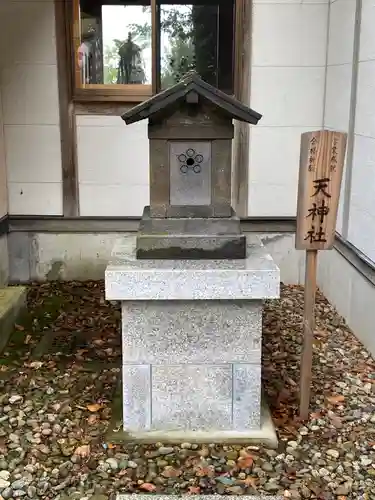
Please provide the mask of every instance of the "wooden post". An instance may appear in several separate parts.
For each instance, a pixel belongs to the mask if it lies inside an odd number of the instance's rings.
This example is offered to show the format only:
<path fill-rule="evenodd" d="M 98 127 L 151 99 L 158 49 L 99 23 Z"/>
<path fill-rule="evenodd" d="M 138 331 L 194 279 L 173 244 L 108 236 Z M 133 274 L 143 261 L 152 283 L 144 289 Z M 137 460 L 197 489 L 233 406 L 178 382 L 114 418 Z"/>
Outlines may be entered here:
<path fill-rule="evenodd" d="M 308 417 L 312 371 L 312 364 L 313 344 L 315 324 L 315 317 L 314 312 L 315 306 L 316 284 L 317 262 L 318 250 L 306 250 L 305 271 L 304 307 L 303 333 L 304 337 L 304 342 L 301 361 L 300 386 L 300 417 L 305 421 Z"/>
<path fill-rule="evenodd" d="M 304 342 L 301 361 L 300 384 L 300 417 L 304 420 L 308 419 L 312 373 L 312 364 L 315 317 L 314 313 L 317 275 L 317 258 L 318 250 L 325 250 L 333 248 L 339 198 L 346 147 L 346 134 L 332 131 L 317 131 L 302 134 L 299 177 L 297 210 L 296 249 L 306 250 L 305 288 L 304 299 L 304 319 L 303 326 Z"/>

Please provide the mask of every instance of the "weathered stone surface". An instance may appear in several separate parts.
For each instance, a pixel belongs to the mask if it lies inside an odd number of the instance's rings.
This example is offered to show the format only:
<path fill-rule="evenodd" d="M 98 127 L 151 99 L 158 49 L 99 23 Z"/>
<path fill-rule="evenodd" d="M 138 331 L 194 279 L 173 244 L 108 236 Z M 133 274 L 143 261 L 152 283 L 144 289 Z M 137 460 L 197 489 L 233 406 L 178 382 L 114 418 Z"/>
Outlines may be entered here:
<path fill-rule="evenodd" d="M 139 228 L 140 234 L 169 235 L 176 235 L 187 234 L 194 235 L 205 234 L 203 235 L 212 234 L 222 235 L 229 234 L 241 234 L 240 219 L 235 214 L 233 209 L 229 217 L 225 218 L 156 218 L 150 216 L 150 206 L 145 206 Z"/>
<path fill-rule="evenodd" d="M 133 235 L 122 238 L 119 245 L 115 247 L 112 261 L 107 268 L 105 274 L 106 286 L 106 299 L 111 300 L 195 300 L 256 299 L 275 298 L 279 297 L 280 279 L 280 273 L 278 268 L 256 236 L 247 236 L 247 259 L 216 260 L 137 260 L 135 253 L 136 239 Z"/>
<path fill-rule="evenodd" d="M 253 363 L 260 364 L 261 352 L 261 333 L 262 305 L 260 301 L 128 301 L 122 303 L 122 325 L 123 337 L 122 350 L 124 363 L 148 364 L 215 363 Z"/>
<path fill-rule="evenodd" d="M 137 237 L 137 251 L 136 255 L 138 259 L 244 259 L 246 256 L 246 237 L 243 235 L 217 235 L 183 236 L 185 235 L 167 236 L 143 235 L 139 234 Z"/>
<path fill-rule="evenodd" d="M 169 143 L 170 186 L 169 201 L 171 205 L 176 205 L 180 206 L 189 205 L 211 205 L 211 142 L 207 141 L 193 142 L 187 142 L 173 141 Z"/>
<path fill-rule="evenodd" d="M 149 206 L 145 208 L 137 236 L 136 255 L 137 259 L 242 259 L 246 257 L 246 236 L 241 234 L 240 221 L 238 217 L 234 216 L 223 218 L 151 218 Z"/>
<path fill-rule="evenodd" d="M 114 261 L 106 270 L 106 287 L 107 299 L 123 301 L 124 431 L 134 436 L 166 436 L 173 432 L 196 433 L 207 436 L 218 436 L 220 432 L 232 439 L 261 432 L 261 391 L 260 360 L 262 299 L 279 296 L 279 270 L 256 237 L 248 238 L 248 258 L 235 260 L 136 260 L 135 255 L 135 237 L 125 237 L 122 246 L 114 251 Z M 252 387 L 246 391 L 247 383 Z"/>
<path fill-rule="evenodd" d="M 232 370 L 230 365 L 190 365 L 166 366 L 157 365 L 152 367 L 152 416 L 151 423 L 152 427 L 157 429 L 180 428 L 195 430 L 212 428 L 221 429 L 231 428 L 232 414 Z"/>
<path fill-rule="evenodd" d="M 140 430 L 150 428 L 151 420 L 151 368 L 149 365 L 123 365 L 123 417 L 124 427 L 130 430 Z"/>
<path fill-rule="evenodd" d="M 131 432 L 154 430 L 184 429 L 189 431 L 228 430 L 243 432 L 260 428 L 261 408 L 261 364 L 193 364 L 169 364 L 123 365 L 123 399 L 124 429 Z"/>
<path fill-rule="evenodd" d="M 261 365 L 260 364 L 237 364 L 233 365 L 233 428 L 239 431 L 251 428 L 260 428 L 261 385 Z"/>

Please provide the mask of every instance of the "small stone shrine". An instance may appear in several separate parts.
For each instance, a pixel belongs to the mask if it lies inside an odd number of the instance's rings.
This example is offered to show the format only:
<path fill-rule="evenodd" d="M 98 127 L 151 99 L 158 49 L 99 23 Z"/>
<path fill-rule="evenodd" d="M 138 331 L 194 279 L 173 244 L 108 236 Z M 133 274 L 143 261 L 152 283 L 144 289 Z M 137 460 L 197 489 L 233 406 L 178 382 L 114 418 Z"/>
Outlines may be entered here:
<path fill-rule="evenodd" d="M 126 112 L 122 118 L 130 124 L 147 118 L 150 147 L 150 206 L 145 207 L 137 236 L 125 236 L 113 250 L 113 260 L 106 269 L 106 298 L 122 301 L 123 363 L 123 427 L 131 438 L 181 440 L 228 440 L 242 438 L 275 441 L 275 435 L 264 420 L 265 414 L 261 409 L 261 336 L 262 300 L 279 296 L 279 270 L 256 236 L 242 235 L 239 219 L 231 207 L 231 198 L 233 119 L 256 125 L 261 116 L 235 99 L 201 80 L 196 73 L 189 73 L 181 82 Z"/>

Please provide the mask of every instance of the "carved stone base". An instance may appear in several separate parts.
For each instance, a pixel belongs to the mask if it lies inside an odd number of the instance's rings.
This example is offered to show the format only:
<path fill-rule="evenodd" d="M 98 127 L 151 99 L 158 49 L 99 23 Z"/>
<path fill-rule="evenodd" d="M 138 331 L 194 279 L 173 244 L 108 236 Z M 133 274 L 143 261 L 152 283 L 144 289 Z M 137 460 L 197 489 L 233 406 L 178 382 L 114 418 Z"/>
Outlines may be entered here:
<path fill-rule="evenodd" d="M 203 433 L 206 438 L 226 433 L 227 438 L 250 437 L 252 431 L 261 431 L 261 348 L 263 299 L 279 297 L 279 270 L 256 236 L 247 237 L 248 259 L 236 260 L 141 260 L 135 258 L 135 237 L 124 237 L 121 243 L 113 252 L 113 260 L 106 269 L 106 299 L 122 301 L 123 419 L 124 431 L 137 435 L 160 433 L 166 438 L 171 431 L 178 431 L 172 437 Z"/>

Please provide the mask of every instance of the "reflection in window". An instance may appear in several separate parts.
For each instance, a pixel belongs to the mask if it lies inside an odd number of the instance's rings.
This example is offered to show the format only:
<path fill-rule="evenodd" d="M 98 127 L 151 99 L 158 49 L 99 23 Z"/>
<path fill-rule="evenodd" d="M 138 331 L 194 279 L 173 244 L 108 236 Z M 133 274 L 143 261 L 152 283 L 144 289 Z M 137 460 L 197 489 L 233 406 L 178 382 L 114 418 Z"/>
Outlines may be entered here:
<path fill-rule="evenodd" d="M 218 0 L 214 1 L 206 0 L 191 4 L 182 5 L 172 4 L 162 4 L 160 21 L 161 33 L 161 45 L 160 49 L 161 61 L 161 73 L 160 77 L 162 89 L 170 86 L 179 81 L 184 74 L 191 70 L 196 70 L 203 79 L 209 83 L 226 91 L 232 92 L 233 84 L 232 80 L 234 4 L 231 0 L 222 1 Z"/>
<path fill-rule="evenodd" d="M 151 0 L 75 0 L 80 6 L 80 37 L 76 46 L 78 50 L 79 80 L 84 87 L 90 84 L 153 84 L 158 90 L 166 88 L 178 82 L 187 71 L 196 70 L 205 81 L 227 92 L 233 92 L 234 12 L 234 0 L 192 0 L 184 5 L 184 0 L 156 0 L 158 6 L 153 17 L 151 10 Z M 156 45 L 152 47 L 152 18 L 156 20 Z M 152 67 L 153 61 L 156 65 L 154 75 L 156 81 L 152 82 L 153 74 Z"/>
<path fill-rule="evenodd" d="M 151 12 L 149 6 L 139 5 L 104 5 L 100 2 L 96 1 L 81 0 L 81 35 L 78 56 L 81 84 L 151 84 L 151 30 L 143 32 L 134 30 L 135 26 L 151 25 Z"/>

